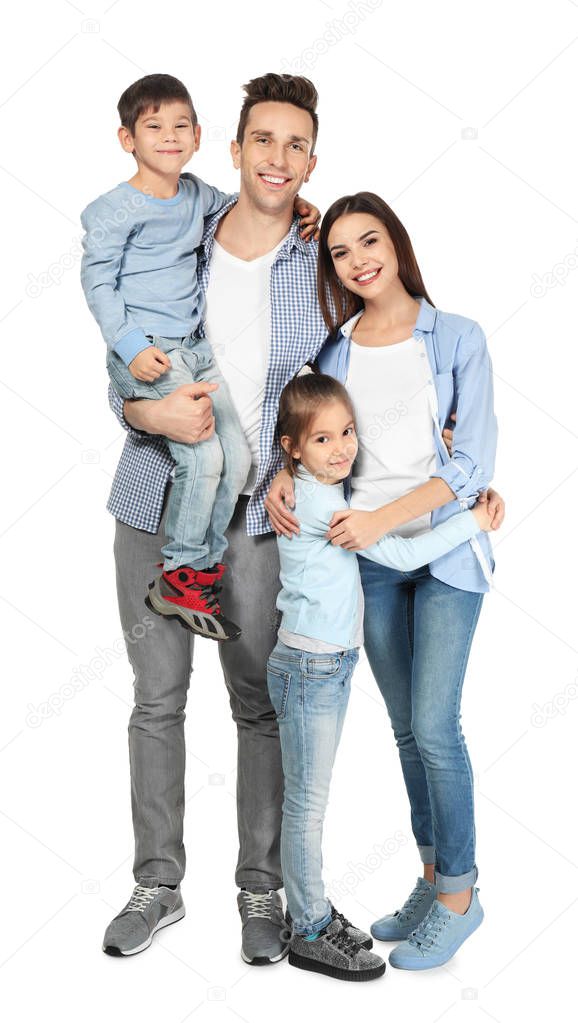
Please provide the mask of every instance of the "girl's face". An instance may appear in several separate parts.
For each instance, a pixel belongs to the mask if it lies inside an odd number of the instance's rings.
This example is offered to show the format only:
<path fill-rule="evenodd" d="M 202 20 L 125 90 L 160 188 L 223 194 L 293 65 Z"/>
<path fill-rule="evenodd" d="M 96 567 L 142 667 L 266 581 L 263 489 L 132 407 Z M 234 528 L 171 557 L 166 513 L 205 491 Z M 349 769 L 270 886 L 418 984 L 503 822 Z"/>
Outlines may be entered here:
<path fill-rule="evenodd" d="M 398 263 L 394 247 L 388 232 L 379 219 L 372 215 L 363 213 L 353 213 L 340 216 L 332 226 L 328 235 L 328 244 L 336 274 L 345 287 L 350 291 L 362 297 L 364 301 L 377 299 L 398 277 Z"/>
<path fill-rule="evenodd" d="M 290 437 L 281 437 L 282 446 L 302 463 L 308 471 L 322 483 L 336 483 L 347 477 L 357 454 L 358 445 L 354 422 L 347 407 L 340 400 L 332 400 L 324 403 L 320 411 L 315 415 L 305 436 L 299 446 L 292 447 Z"/>

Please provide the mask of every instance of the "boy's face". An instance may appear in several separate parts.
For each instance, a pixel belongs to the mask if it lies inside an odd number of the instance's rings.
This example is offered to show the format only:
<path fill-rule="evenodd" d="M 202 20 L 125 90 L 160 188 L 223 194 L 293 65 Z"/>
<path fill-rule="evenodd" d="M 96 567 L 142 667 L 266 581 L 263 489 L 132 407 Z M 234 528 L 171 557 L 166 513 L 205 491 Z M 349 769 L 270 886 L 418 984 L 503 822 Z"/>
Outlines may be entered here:
<path fill-rule="evenodd" d="M 160 174 L 178 175 L 199 147 L 201 130 L 199 125 L 193 126 L 191 111 L 187 104 L 179 100 L 160 105 L 156 113 L 150 108 L 139 116 L 135 125 L 134 137 L 124 125 L 118 131 L 118 136 L 124 151 L 134 153 L 139 165 Z"/>
<path fill-rule="evenodd" d="M 346 289 L 358 295 L 365 301 L 369 298 L 373 300 L 383 293 L 398 277 L 398 263 L 394 247 L 389 234 L 381 221 L 373 215 L 364 213 L 353 213 L 340 216 L 332 226 L 328 234 L 328 244 L 336 274 Z"/>
<path fill-rule="evenodd" d="M 354 422 L 348 409 L 340 399 L 323 403 L 321 411 L 313 418 L 306 435 L 299 446 L 292 449 L 292 456 L 300 461 L 310 473 L 323 483 L 337 483 L 347 477 L 357 454 L 358 444 Z M 290 437 L 281 437 L 281 443 L 286 451 L 291 451 Z"/>
<path fill-rule="evenodd" d="M 247 120 L 242 147 L 235 140 L 231 144 L 231 152 L 235 168 L 241 169 L 241 189 L 245 190 L 253 205 L 266 212 L 277 213 L 293 206 L 294 199 L 303 183 L 308 181 L 317 161 L 317 156 L 311 156 L 313 124 L 309 113 L 289 103 L 263 102 L 252 107 Z"/>

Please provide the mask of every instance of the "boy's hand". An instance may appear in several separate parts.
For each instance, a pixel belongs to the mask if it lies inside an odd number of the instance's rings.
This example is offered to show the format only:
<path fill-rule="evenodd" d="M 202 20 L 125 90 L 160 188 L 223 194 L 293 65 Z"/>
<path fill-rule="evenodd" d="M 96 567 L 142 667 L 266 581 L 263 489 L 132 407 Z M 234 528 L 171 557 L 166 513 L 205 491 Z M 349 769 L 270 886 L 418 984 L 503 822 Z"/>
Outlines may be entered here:
<path fill-rule="evenodd" d="M 290 473 L 283 468 L 276 475 L 272 481 L 264 504 L 272 526 L 277 535 L 284 535 L 291 540 L 292 532 L 299 533 L 299 523 L 295 516 L 288 511 L 288 505 L 295 506 L 294 488 Z"/>
<path fill-rule="evenodd" d="M 306 241 L 315 240 L 319 240 L 319 231 L 320 213 L 319 209 L 297 195 L 294 202 L 294 209 L 300 218 L 300 233 L 302 238 Z"/>
<path fill-rule="evenodd" d="M 138 380 L 145 382 L 153 382 L 164 373 L 171 368 L 171 363 L 167 355 L 156 347 L 151 345 L 150 347 L 140 352 L 131 362 L 128 368 L 132 375 Z"/>

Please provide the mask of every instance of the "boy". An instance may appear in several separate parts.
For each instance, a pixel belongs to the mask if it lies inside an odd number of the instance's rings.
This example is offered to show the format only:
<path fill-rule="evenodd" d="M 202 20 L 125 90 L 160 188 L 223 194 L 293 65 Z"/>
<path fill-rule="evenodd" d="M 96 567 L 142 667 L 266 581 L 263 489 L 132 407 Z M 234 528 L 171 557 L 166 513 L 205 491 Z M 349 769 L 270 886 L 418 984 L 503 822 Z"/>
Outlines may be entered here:
<path fill-rule="evenodd" d="M 225 567 L 222 560 L 227 544 L 224 534 L 250 469 L 250 452 L 226 385 L 214 361 L 209 343 L 195 335 L 203 314 L 203 302 L 197 280 L 197 248 L 201 242 L 205 217 L 220 210 L 231 197 L 182 170 L 200 146 L 200 129 L 192 101 L 183 83 L 168 75 L 150 75 L 134 83 L 122 94 L 118 106 L 121 123 L 118 136 L 124 151 L 134 153 L 138 172 L 90 204 L 80 216 L 84 230 L 81 278 L 87 302 L 101 329 L 108 348 L 107 367 L 113 386 L 122 398 L 162 398 L 181 385 L 202 380 L 213 403 L 213 421 L 201 443 L 189 445 L 166 440 L 176 464 L 168 509 L 162 575 L 150 584 L 146 604 L 159 615 L 175 619 L 195 633 L 216 640 L 234 640 L 240 635 L 240 629 L 221 612 L 218 595 Z M 311 214 L 301 225 L 316 224 L 318 211 L 296 198 L 295 209 L 301 214 Z"/>

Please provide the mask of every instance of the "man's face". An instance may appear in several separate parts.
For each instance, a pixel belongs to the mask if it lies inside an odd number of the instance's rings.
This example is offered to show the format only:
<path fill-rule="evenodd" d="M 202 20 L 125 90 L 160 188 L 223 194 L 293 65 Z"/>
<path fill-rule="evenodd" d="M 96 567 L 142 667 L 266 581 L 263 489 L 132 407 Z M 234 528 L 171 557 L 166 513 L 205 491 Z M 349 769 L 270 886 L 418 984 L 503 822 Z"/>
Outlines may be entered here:
<path fill-rule="evenodd" d="M 156 113 L 149 109 L 139 116 L 135 125 L 134 136 L 124 127 L 119 128 L 118 136 L 126 152 L 133 152 L 139 164 L 157 173 L 166 174 L 178 174 L 199 147 L 200 139 L 200 126 L 193 126 L 191 111 L 187 104 L 179 100 L 161 105 Z"/>
<path fill-rule="evenodd" d="M 311 156 L 313 123 L 309 113 L 289 103 L 265 102 L 254 105 L 249 112 L 242 147 L 235 140 L 230 145 L 235 167 L 241 170 L 241 190 L 245 191 L 254 206 L 272 214 L 293 207 L 294 198 L 303 183 L 308 181 L 317 161 L 317 156 Z"/>

